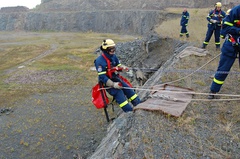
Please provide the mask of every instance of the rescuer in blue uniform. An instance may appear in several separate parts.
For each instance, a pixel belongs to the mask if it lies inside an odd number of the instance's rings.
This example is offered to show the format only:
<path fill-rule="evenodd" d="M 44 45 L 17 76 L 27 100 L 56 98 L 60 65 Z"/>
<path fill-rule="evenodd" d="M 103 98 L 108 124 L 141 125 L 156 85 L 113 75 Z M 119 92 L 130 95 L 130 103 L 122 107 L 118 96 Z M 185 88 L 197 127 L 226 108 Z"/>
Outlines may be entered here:
<path fill-rule="evenodd" d="M 219 2 L 218 1 L 215 5 L 215 9 L 209 12 L 208 17 L 207 15 L 207 20 L 209 21 L 208 25 L 208 29 L 207 31 L 205 40 L 202 45 L 202 48 L 205 49 L 207 45 L 208 45 L 212 35 L 214 32 L 215 38 L 215 40 L 216 50 L 220 50 L 220 36 L 221 24 L 222 20 L 225 16 L 226 14 L 225 12 L 221 10 L 222 4 Z"/>
<path fill-rule="evenodd" d="M 116 101 L 125 113 L 133 110 L 132 106 L 129 104 L 129 100 L 131 102 L 134 107 L 140 103 L 140 99 L 138 96 L 130 86 L 126 82 L 121 79 L 118 73 L 119 70 L 126 71 L 129 69 L 121 64 L 119 60 L 115 54 L 115 45 L 114 41 L 110 39 L 107 39 L 102 42 L 102 44 L 100 48 L 102 51 L 102 55 L 101 55 L 94 61 L 96 69 L 98 73 L 98 77 L 99 81 L 103 83 L 104 87 L 110 87 L 107 91 L 108 93 L 114 97 Z M 128 87 L 129 89 L 126 88 Z"/>
<path fill-rule="evenodd" d="M 228 74 L 222 72 L 229 72 L 237 57 L 238 56 L 240 63 L 239 51 L 240 53 L 240 5 L 239 5 L 235 7 L 234 7 L 227 16 L 223 20 L 221 34 L 222 38 L 225 38 L 225 41 L 222 46 L 220 59 L 217 71 L 215 74 L 213 81 L 211 85 L 210 92 L 212 94 L 209 94 L 208 99 L 213 99 L 215 98 L 215 94 L 220 91 L 221 87 L 223 84 Z"/>
<path fill-rule="evenodd" d="M 182 13 L 182 17 L 180 22 L 180 26 L 182 26 L 180 33 L 180 37 L 182 37 L 185 33 L 186 35 L 186 37 L 189 38 L 189 32 L 187 30 L 188 22 L 189 18 L 189 14 L 186 8 L 185 7 Z"/>

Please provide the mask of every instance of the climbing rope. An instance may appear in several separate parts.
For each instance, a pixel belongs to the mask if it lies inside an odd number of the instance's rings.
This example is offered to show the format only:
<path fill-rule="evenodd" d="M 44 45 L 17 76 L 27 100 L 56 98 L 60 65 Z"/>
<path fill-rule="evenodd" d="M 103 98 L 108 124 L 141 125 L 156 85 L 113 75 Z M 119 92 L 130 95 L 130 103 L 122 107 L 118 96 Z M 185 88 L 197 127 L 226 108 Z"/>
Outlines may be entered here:
<path fill-rule="evenodd" d="M 240 72 L 234 71 L 214 71 L 204 70 L 200 70 L 184 69 L 165 69 L 161 71 L 167 73 L 173 72 L 176 73 L 189 73 L 193 72 L 208 74 L 218 73 L 219 74 L 233 74 L 240 75 Z M 143 68 L 128 68 L 131 70 L 142 70 L 140 71 L 148 73 L 151 72 L 155 72 L 159 70 L 159 69 Z"/>
<path fill-rule="evenodd" d="M 233 100 L 237 101 L 240 100 L 240 95 L 226 94 L 212 94 L 216 96 L 234 97 L 238 97 L 239 98 L 227 99 L 213 99 L 215 100 L 211 99 L 192 99 L 190 100 L 201 101 L 235 101 Z M 162 89 L 151 89 L 147 88 L 131 87 L 122 87 L 122 89 L 126 89 L 139 90 L 143 91 L 158 92 L 167 92 L 172 93 L 173 91 Z M 209 95 L 209 93 L 198 93 L 193 91 L 189 92 L 183 91 L 175 91 L 173 92 L 179 94 L 183 94 L 200 95 Z M 111 87 L 107 87 L 103 88 L 98 89 L 100 90 L 113 88 Z M 176 97 L 176 100 L 184 100 L 182 99 L 177 99 Z"/>
<path fill-rule="evenodd" d="M 196 72 L 201 69 L 214 60 L 218 57 L 219 57 L 221 53 L 219 54 L 213 58 L 203 65 L 196 70 L 186 76 L 176 80 L 168 82 L 162 83 L 164 84 L 156 85 L 157 86 L 162 86 L 162 85 L 174 83 L 182 80 L 187 78 L 192 75 Z"/>
<path fill-rule="evenodd" d="M 222 54 L 220 53 L 203 65 L 196 70 L 187 75 L 186 76 L 176 80 L 167 82 L 158 85 L 154 85 L 156 86 L 154 87 L 161 86 L 168 84 L 171 84 L 182 80 L 187 78 L 200 70 L 214 60 Z M 190 100 L 199 101 L 236 101 L 240 100 L 240 99 L 240 95 L 224 94 L 213 94 L 216 96 L 234 97 L 239 97 L 239 98 L 227 99 L 192 99 Z M 160 91 L 169 92 L 173 92 L 163 89 L 154 89 L 134 87 L 123 87 L 123 89 L 129 89 L 145 91 L 159 92 Z M 182 93 L 196 95 L 209 95 L 209 93 L 203 93 L 191 92 L 178 91 L 173 93 Z M 104 88 L 99 89 L 109 89 L 112 87 L 108 87 Z M 223 73 L 230 73 L 228 72 L 220 72 Z M 178 100 L 184 100 L 182 99 L 175 99 Z"/>

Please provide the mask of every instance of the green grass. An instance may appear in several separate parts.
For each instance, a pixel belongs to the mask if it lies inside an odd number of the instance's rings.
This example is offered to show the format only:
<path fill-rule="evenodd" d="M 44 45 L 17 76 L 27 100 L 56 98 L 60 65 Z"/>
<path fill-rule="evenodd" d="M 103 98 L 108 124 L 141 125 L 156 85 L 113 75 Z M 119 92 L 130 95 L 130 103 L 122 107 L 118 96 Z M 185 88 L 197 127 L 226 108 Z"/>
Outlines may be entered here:
<path fill-rule="evenodd" d="M 180 128 L 187 130 L 191 135 L 196 136 L 196 141 L 200 143 L 202 139 L 198 136 L 192 130 L 196 129 L 195 124 L 195 120 L 203 118 L 205 116 L 201 111 L 211 111 L 211 109 L 215 108 L 219 115 L 211 115 L 212 120 L 216 121 L 216 125 L 212 128 L 205 127 L 208 129 L 217 129 L 216 131 L 218 131 L 231 137 L 237 144 L 240 140 L 239 133 L 236 133 L 239 128 L 239 111 L 240 113 L 239 101 L 223 102 L 219 101 L 215 102 L 203 102 L 199 101 L 197 102 L 192 102 L 188 105 L 188 109 L 183 116 L 179 118 L 176 122 Z M 190 34 L 190 38 L 188 39 L 184 37 L 182 38 L 179 37 L 179 33 L 181 28 L 179 24 L 180 23 L 181 15 L 176 19 L 170 19 L 164 22 L 155 29 L 155 30 L 159 35 L 167 37 L 171 37 L 179 40 L 191 42 L 193 46 L 200 47 L 205 39 L 207 28 L 207 23 L 206 17 L 210 8 L 204 9 L 188 9 L 190 14 L 190 18 L 188 28 Z M 204 65 L 209 61 L 220 53 L 215 51 L 214 34 L 211 39 L 207 48 L 210 53 L 203 57 L 190 56 L 180 59 L 178 63 L 174 64 L 173 68 L 178 69 L 189 69 L 196 70 L 200 67 Z M 195 92 L 205 93 L 209 92 L 210 86 L 212 82 L 211 74 L 200 74 L 196 73 L 187 78 L 172 84 L 192 88 Z M 228 75 L 227 79 L 226 79 L 224 84 L 219 93 L 234 94 L 239 95 L 239 89 L 235 89 L 239 87 L 239 75 Z M 217 142 L 215 136 L 210 140 L 209 138 L 209 149 L 220 153 L 227 158 L 230 155 L 219 147 L 216 147 L 214 143 Z M 184 77 L 188 74 L 176 73 L 172 73 L 170 74 L 166 74 L 162 79 L 163 82 L 167 82 L 177 80 Z M 217 68 L 219 60 L 219 57 L 214 60 L 201 69 L 204 70 L 208 70 L 215 71 Z M 174 13 L 182 13 L 183 8 L 168 8 L 167 11 Z M 236 60 L 231 70 L 239 72 L 238 60 Z M 193 97 L 199 99 L 206 99 L 206 96 L 197 96 L 199 95 Z M 225 41 L 221 39 L 221 45 Z M 227 112 L 231 111 L 229 116 Z M 216 130 L 212 130 L 214 134 L 215 131 Z"/>
<path fill-rule="evenodd" d="M 181 38 L 179 38 L 179 35 L 181 28 L 180 24 L 181 16 L 183 9 L 184 8 L 167 8 L 166 11 L 171 13 L 180 14 L 178 19 L 169 19 L 157 27 L 156 27 L 155 31 L 161 35 L 164 36 L 170 37 L 181 40 L 186 40 L 193 43 L 194 45 L 198 47 L 202 45 L 203 41 L 205 40 L 205 36 L 206 34 L 208 21 L 206 19 L 207 16 L 209 11 L 212 8 L 196 9 L 189 8 L 188 11 L 190 15 L 190 17 L 187 28 L 191 38 L 187 39 L 185 37 Z M 214 37 L 211 38 L 211 42 L 209 42 L 209 46 L 215 45 L 214 40 L 213 42 L 214 38 Z M 168 27 L 171 26 L 173 27 Z"/>
<path fill-rule="evenodd" d="M 75 70 L 83 73 L 81 76 L 76 77 L 75 81 L 71 81 L 71 83 L 65 83 L 63 84 L 81 83 L 84 78 L 90 81 L 90 85 L 97 80 L 95 72 L 89 70 L 89 68 L 93 66 L 93 62 L 97 55 L 92 53 L 101 45 L 103 39 L 109 38 L 113 39 L 115 43 L 134 40 L 137 37 L 123 35 L 95 33 L 91 32 L 83 33 L 51 32 L 0 32 L 1 51 L 0 54 L 0 93 L 1 97 L 0 102 L 0 108 L 4 106 L 9 105 L 20 98 L 25 97 L 36 91 L 41 92 L 47 91 L 47 89 L 37 89 L 31 84 L 18 84 L 14 82 L 6 83 L 5 81 L 17 71 L 22 71 L 16 67 L 26 64 L 24 66 L 29 70 L 39 71 L 43 70 L 64 71 L 68 71 Z M 55 51 L 45 56 L 27 64 L 25 63 L 29 60 L 39 56 L 51 49 L 53 44 L 57 47 Z M 58 83 L 52 84 L 44 83 L 45 87 L 55 87 Z M 10 70 L 14 70 L 13 73 L 5 73 Z M 24 74 L 23 70 L 22 74 Z"/>

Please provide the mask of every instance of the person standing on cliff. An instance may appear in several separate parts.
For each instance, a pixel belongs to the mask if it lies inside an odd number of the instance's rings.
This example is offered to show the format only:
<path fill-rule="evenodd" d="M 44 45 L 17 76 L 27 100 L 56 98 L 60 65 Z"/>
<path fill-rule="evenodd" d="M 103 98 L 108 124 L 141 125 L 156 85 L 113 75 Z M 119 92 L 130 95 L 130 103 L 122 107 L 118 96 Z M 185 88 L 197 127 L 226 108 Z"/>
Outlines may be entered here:
<path fill-rule="evenodd" d="M 180 24 L 181 28 L 180 35 L 181 38 L 185 33 L 186 35 L 186 37 L 189 38 L 189 32 L 187 30 L 188 23 L 189 17 L 190 16 L 186 8 L 183 9 L 185 10 L 183 10 L 181 19 Z"/>
<path fill-rule="evenodd" d="M 208 29 L 206 35 L 205 41 L 203 43 L 201 48 L 204 49 L 205 49 L 207 45 L 208 45 L 212 35 L 214 32 L 215 38 L 216 51 L 220 50 L 220 32 L 222 24 L 222 20 L 226 15 L 226 13 L 225 12 L 221 10 L 222 5 L 221 2 L 217 2 L 215 5 L 215 9 L 210 11 L 207 17 L 208 22 Z"/>
<path fill-rule="evenodd" d="M 210 94 L 208 95 L 208 99 L 215 99 L 216 97 L 216 93 L 218 93 L 223 85 L 226 78 L 227 78 L 228 74 L 236 59 L 237 58 L 239 58 L 239 64 L 240 62 L 240 13 L 240 5 L 236 6 L 236 8 L 235 6 L 223 20 L 221 32 L 221 35 L 225 40 L 221 49 L 221 54 L 219 64 L 213 80 L 210 89 Z"/>

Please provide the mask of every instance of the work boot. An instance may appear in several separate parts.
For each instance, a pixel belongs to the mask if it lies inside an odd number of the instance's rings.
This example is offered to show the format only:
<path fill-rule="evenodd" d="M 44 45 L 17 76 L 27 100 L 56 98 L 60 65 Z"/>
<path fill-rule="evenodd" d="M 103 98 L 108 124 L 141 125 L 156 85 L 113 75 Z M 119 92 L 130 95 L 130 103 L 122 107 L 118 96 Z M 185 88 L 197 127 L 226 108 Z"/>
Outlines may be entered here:
<path fill-rule="evenodd" d="M 189 38 L 189 34 L 186 34 L 186 37 Z"/>
<path fill-rule="evenodd" d="M 204 49 L 206 49 L 206 44 L 203 44 L 201 48 Z"/>
<path fill-rule="evenodd" d="M 216 51 L 220 51 L 220 47 L 216 47 Z"/>
<path fill-rule="evenodd" d="M 136 98 L 132 101 L 130 102 L 132 103 L 134 107 L 138 105 L 140 102 L 141 104 L 141 101 L 139 97 Z"/>
<path fill-rule="evenodd" d="M 216 92 L 214 92 L 210 91 L 208 97 L 208 99 L 215 99 L 216 98 L 214 94 L 216 94 Z"/>

